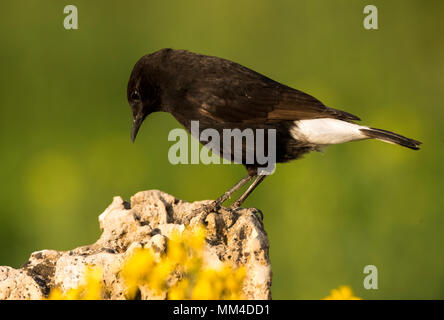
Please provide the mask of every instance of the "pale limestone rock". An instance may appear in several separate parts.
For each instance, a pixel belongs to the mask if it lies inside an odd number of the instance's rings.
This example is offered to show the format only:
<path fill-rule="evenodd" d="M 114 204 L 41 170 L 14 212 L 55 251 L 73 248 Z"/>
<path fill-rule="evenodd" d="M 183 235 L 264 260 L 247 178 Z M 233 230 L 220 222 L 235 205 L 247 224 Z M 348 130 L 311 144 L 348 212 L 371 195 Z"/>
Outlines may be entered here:
<path fill-rule="evenodd" d="M 10 300 L 31 300 L 42 299 L 43 295 L 39 287 L 32 277 L 28 276 L 25 271 L 21 270 L 14 269 L 10 267 L 2 266 L 0 269 L 0 299 L 3 300 L 7 299 Z"/>
<path fill-rule="evenodd" d="M 86 266 L 99 266 L 103 271 L 103 284 L 106 289 L 105 299 L 124 299 L 126 287 L 118 272 L 124 260 L 137 248 L 151 248 L 159 256 L 167 251 L 167 240 L 173 232 L 182 232 L 187 225 L 205 224 L 207 231 L 207 240 L 204 255 L 204 261 L 206 265 L 216 268 L 224 262 L 229 262 L 233 267 L 245 266 L 247 271 L 243 289 L 244 295 L 249 299 L 271 299 L 271 268 L 268 252 L 269 246 L 268 239 L 256 209 L 244 209 L 232 210 L 224 207 L 217 213 L 206 214 L 201 208 L 207 201 L 189 203 L 157 190 L 138 192 L 131 199 L 131 203 L 126 202 L 120 197 L 115 197 L 110 205 L 99 217 L 99 221 L 102 234 L 94 244 L 77 248 L 66 252 L 60 252 L 52 250 L 45 250 L 34 252 L 22 268 L 18 270 L 8 267 L 0 267 L 0 299 L 40 299 L 48 294 L 54 286 L 64 290 L 75 287 L 81 283 Z M 166 299 L 166 293 L 156 294 L 141 286 L 140 291 L 140 299 Z"/>

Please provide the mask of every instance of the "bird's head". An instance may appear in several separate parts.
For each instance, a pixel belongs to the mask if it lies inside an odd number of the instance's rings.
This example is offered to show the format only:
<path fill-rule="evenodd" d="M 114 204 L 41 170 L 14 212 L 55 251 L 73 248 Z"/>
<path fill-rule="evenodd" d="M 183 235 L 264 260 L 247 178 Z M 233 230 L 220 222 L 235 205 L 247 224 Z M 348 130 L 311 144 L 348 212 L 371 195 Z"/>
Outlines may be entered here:
<path fill-rule="evenodd" d="M 138 61 L 134 67 L 127 87 L 127 98 L 132 111 L 133 119 L 133 123 L 131 133 L 131 140 L 134 142 L 141 125 L 147 116 L 153 112 L 161 110 L 160 91 L 155 81 L 156 71 L 152 69 L 148 56 L 144 56 Z"/>

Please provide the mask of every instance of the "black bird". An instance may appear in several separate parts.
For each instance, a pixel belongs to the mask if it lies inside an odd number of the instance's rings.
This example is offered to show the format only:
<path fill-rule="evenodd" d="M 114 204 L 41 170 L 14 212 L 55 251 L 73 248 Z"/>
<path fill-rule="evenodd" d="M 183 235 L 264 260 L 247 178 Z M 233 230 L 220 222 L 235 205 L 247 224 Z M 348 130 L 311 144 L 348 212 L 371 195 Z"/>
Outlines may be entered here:
<path fill-rule="evenodd" d="M 133 142 L 144 119 L 153 112 L 161 111 L 171 113 L 189 132 L 191 120 L 198 120 L 201 129 L 213 128 L 220 132 L 224 129 L 276 129 L 276 162 L 286 162 L 300 157 L 306 153 L 317 150 L 322 146 L 366 139 L 376 139 L 386 142 L 399 145 L 415 150 L 419 149 L 420 142 L 389 131 L 359 125 L 353 122 L 361 120 L 355 115 L 328 107 L 310 95 L 277 82 L 237 63 L 221 58 L 197 54 L 184 50 L 164 49 L 144 56 L 135 64 L 127 88 L 127 97 L 133 113 L 133 123 L 131 138 Z M 243 141 L 243 162 L 248 172 L 247 176 L 210 205 L 210 209 L 216 209 L 236 191 L 253 178 L 256 178 L 247 190 L 233 205 L 237 208 L 261 182 L 266 176 L 258 172 L 259 163 L 245 163 L 245 141 Z"/>

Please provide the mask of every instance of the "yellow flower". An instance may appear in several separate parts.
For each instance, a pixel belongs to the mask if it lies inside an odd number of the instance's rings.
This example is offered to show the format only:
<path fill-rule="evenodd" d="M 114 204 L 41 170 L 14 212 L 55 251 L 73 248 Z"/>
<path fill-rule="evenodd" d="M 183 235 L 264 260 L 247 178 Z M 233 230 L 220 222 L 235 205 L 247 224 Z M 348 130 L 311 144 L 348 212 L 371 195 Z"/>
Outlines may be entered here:
<path fill-rule="evenodd" d="M 58 288 L 53 289 L 48 296 L 48 300 L 98 300 L 102 298 L 102 269 L 99 267 L 88 266 L 85 270 L 82 281 L 77 287 L 68 289 L 64 293 Z"/>
<path fill-rule="evenodd" d="M 183 243 L 176 235 L 173 235 L 171 239 L 167 241 L 167 257 L 171 262 L 172 263 L 177 263 L 179 264 L 183 262 L 186 258 L 186 252 L 185 247 Z"/>
<path fill-rule="evenodd" d="M 192 291 L 191 298 L 200 300 L 215 299 L 242 299 L 242 292 L 241 294 L 243 279 L 244 281 L 245 272 L 244 268 L 233 269 L 227 265 L 224 265 L 221 269 L 217 270 L 211 269 L 203 269 L 198 276 L 196 283 Z"/>
<path fill-rule="evenodd" d="M 170 275 L 174 270 L 174 266 L 171 262 L 166 259 L 164 259 L 153 268 L 153 272 L 151 273 L 149 278 L 147 279 L 146 284 L 158 294 L 163 290 L 165 289 L 166 283 Z"/>
<path fill-rule="evenodd" d="M 213 270 L 205 270 L 200 276 L 192 291 L 191 299 L 196 300 L 207 300 L 216 299 L 219 295 L 215 287 L 215 284 L 212 273 L 215 271 Z"/>
<path fill-rule="evenodd" d="M 155 265 L 154 256 L 151 250 L 147 249 L 137 248 L 129 258 L 125 262 L 122 269 L 121 274 L 125 282 L 128 287 L 127 291 L 127 295 L 130 299 L 134 298 L 138 290 L 138 286 L 143 284 L 149 277 L 150 273 Z"/>
<path fill-rule="evenodd" d="M 182 232 L 174 232 L 167 242 L 167 253 L 160 256 L 155 255 L 151 249 L 137 248 L 123 263 L 119 274 L 127 285 L 126 297 L 130 299 L 135 298 L 140 286 L 154 291 L 158 294 L 165 292 L 168 299 L 242 299 L 242 286 L 246 272 L 244 267 L 234 269 L 226 263 L 217 269 L 205 267 L 203 258 L 204 254 L 206 231 L 202 225 L 192 228 L 187 228 Z M 78 287 L 69 289 L 64 292 L 57 288 L 53 289 L 50 294 L 49 299 L 101 299 L 103 289 L 102 272 L 100 268 L 87 267 L 82 282 Z M 173 279 L 179 279 L 176 283 Z"/>
<path fill-rule="evenodd" d="M 185 240 L 186 245 L 190 247 L 193 250 L 197 252 L 201 252 L 205 243 L 206 232 L 205 228 L 201 225 L 199 225 L 190 230 L 187 231 L 187 235 L 184 240 Z"/>
<path fill-rule="evenodd" d="M 170 288 L 168 295 L 168 299 L 173 300 L 181 300 L 188 299 L 189 297 L 189 279 L 184 279 L 182 280 L 177 282 L 174 286 Z"/>
<path fill-rule="evenodd" d="M 322 300 L 361 300 L 363 299 L 355 296 L 354 295 L 352 289 L 348 286 L 340 286 L 336 289 L 331 290 L 331 294 Z"/>
<path fill-rule="evenodd" d="M 101 299 L 102 295 L 102 269 L 98 267 L 87 267 L 84 277 L 85 281 L 85 289 L 82 298 L 84 300 L 97 300 Z"/>
<path fill-rule="evenodd" d="M 226 283 L 227 289 L 231 291 L 232 292 L 236 292 L 240 290 L 242 284 L 245 277 L 246 271 L 244 267 L 240 267 L 232 274 L 231 275 L 232 271 L 228 271 L 228 273 Z"/>
<path fill-rule="evenodd" d="M 128 286 L 128 297 L 133 298 L 139 285 L 144 285 L 158 293 L 165 290 L 169 299 L 241 299 L 242 284 L 245 276 L 245 268 L 239 268 L 235 270 L 227 264 L 216 270 L 204 267 L 203 262 L 203 255 L 205 243 L 206 231 L 203 226 L 197 226 L 193 228 L 188 228 L 181 232 L 177 231 L 172 234 L 167 242 L 167 253 L 161 256 L 160 260 L 156 261 L 151 251 L 147 249 L 136 250 L 123 267 L 122 275 Z M 170 279 L 174 279 L 173 274 L 181 279 L 174 284 L 169 284 Z"/>
<path fill-rule="evenodd" d="M 59 288 L 54 288 L 50 293 L 47 299 L 50 300 L 64 300 L 64 296 L 62 292 Z"/>

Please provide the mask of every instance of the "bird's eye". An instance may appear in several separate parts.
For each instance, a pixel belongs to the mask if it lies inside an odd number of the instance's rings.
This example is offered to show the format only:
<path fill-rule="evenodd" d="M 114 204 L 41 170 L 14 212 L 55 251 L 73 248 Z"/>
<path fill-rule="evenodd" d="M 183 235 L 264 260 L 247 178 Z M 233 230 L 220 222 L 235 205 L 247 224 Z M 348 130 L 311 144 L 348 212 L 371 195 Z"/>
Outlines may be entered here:
<path fill-rule="evenodd" d="M 133 91 L 131 95 L 131 99 L 134 101 L 136 101 L 140 100 L 140 95 L 138 91 L 136 90 L 134 91 Z"/>

